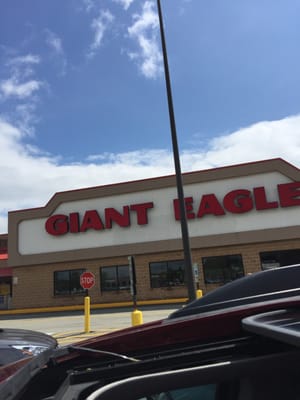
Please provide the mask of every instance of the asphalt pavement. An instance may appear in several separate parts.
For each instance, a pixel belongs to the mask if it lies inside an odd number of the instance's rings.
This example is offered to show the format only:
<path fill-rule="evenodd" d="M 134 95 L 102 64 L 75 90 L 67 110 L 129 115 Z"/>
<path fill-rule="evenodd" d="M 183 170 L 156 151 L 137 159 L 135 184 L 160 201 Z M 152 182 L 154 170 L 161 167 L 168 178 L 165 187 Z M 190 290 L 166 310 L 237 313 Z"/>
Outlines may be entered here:
<path fill-rule="evenodd" d="M 90 317 L 90 329 L 87 333 L 84 313 L 80 311 L 74 311 L 38 314 L 12 315 L 11 316 L 5 315 L 0 315 L 0 328 L 11 328 L 26 329 L 43 332 L 55 337 L 60 345 L 64 345 L 77 342 L 85 339 L 132 326 L 132 308 L 124 308 L 95 310 L 91 310 Z M 173 304 L 171 305 L 160 305 L 139 307 L 138 309 L 141 313 L 142 321 L 144 323 L 165 318 L 174 311 L 182 306 L 182 304 Z"/>

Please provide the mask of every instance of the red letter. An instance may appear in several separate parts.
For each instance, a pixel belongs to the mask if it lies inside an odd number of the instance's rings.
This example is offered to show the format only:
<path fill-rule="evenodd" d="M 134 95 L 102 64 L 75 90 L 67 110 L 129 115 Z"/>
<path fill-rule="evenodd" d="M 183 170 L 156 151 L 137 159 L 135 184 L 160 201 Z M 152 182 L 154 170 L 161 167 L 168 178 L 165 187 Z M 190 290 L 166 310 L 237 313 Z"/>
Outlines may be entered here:
<path fill-rule="evenodd" d="M 147 202 L 149 203 L 144 203 L 132 205 L 130 206 L 130 210 L 136 211 L 137 217 L 137 221 L 138 225 L 143 225 L 148 224 L 148 212 L 147 214 L 148 209 L 150 209 L 154 207 L 154 206 L 153 202 Z"/>
<path fill-rule="evenodd" d="M 195 214 L 193 211 L 193 197 L 187 197 L 189 198 L 184 198 L 185 207 L 186 211 L 186 215 L 187 219 L 193 219 L 195 218 Z M 174 199 L 173 202 L 174 212 L 175 218 L 176 220 L 180 220 L 180 212 L 179 199 Z"/>
<path fill-rule="evenodd" d="M 208 195 L 203 195 L 199 206 L 197 217 L 200 218 L 205 215 L 208 214 L 212 214 L 217 216 L 222 215 L 226 214 L 225 213 L 223 209 L 218 200 L 214 194 L 206 194 Z"/>
<path fill-rule="evenodd" d="M 225 208 L 229 211 L 233 213 L 242 213 L 247 212 L 253 209 L 253 202 L 251 198 L 251 193 L 249 190 L 245 190 L 239 189 L 241 190 L 234 190 L 230 192 L 224 197 L 223 202 Z"/>
<path fill-rule="evenodd" d="M 265 189 L 264 187 L 258 187 L 253 189 L 254 197 L 255 198 L 256 210 L 263 210 L 267 209 L 278 208 L 278 203 L 277 201 L 269 202 L 267 201 Z"/>
<path fill-rule="evenodd" d="M 93 229 L 98 230 L 104 229 L 104 227 L 100 218 L 96 210 L 88 210 L 90 211 L 86 211 L 84 217 L 83 221 L 81 225 L 80 231 L 83 232 L 84 232 L 89 229 Z"/>
<path fill-rule="evenodd" d="M 112 228 L 112 221 L 116 222 L 119 226 L 124 227 L 126 227 L 130 225 L 129 212 L 129 207 L 124 205 L 123 210 L 123 215 L 113 208 L 106 208 L 105 211 L 105 225 L 108 229 Z"/>
<path fill-rule="evenodd" d="M 70 233 L 78 233 L 79 231 L 79 213 L 70 213 L 69 216 L 69 229 Z"/>
<path fill-rule="evenodd" d="M 52 235 L 57 236 L 65 234 L 68 232 L 68 217 L 65 215 L 54 215 L 47 219 L 45 225 L 46 232 Z"/>
<path fill-rule="evenodd" d="M 293 183 L 279 184 L 278 186 L 278 190 L 280 201 L 281 208 L 282 207 L 288 207 L 293 206 L 300 205 L 300 190 L 299 192 L 300 186 L 300 182 L 291 182 Z"/>

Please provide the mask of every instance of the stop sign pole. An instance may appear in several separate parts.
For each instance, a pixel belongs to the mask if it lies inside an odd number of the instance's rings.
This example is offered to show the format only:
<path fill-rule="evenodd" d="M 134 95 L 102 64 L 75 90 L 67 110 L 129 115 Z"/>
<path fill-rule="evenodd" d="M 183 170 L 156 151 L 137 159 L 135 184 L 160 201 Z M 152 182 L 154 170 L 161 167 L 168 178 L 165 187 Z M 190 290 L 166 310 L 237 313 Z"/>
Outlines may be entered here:
<path fill-rule="evenodd" d="M 95 284 L 95 275 L 91 272 L 85 272 L 80 275 L 80 284 L 82 288 L 87 290 L 92 288 Z M 84 301 L 84 329 L 85 333 L 89 333 L 91 329 L 90 328 L 90 298 L 89 296 L 85 296 Z"/>

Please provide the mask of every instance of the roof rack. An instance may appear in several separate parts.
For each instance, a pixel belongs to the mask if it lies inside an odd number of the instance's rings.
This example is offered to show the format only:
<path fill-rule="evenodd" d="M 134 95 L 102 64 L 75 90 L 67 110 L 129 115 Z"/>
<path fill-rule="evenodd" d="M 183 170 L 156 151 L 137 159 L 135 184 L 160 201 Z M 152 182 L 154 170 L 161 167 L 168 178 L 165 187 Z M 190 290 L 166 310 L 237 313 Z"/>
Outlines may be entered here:
<path fill-rule="evenodd" d="M 242 326 L 246 331 L 260 335 L 286 343 L 295 346 L 300 347 L 300 309 L 287 309 L 264 313 L 248 317 L 242 320 Z"/>

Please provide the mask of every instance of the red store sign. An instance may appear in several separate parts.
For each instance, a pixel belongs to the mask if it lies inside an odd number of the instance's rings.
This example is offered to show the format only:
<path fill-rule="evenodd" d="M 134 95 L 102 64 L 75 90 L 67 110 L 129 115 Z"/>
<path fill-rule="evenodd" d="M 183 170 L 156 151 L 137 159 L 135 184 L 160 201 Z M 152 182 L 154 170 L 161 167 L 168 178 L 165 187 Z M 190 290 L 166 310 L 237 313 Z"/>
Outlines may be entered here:
<path fill-rule="evenodd" d="M 300 182 L 277 184 L 277 199 L 272 201 L 267 198 L 266 189 L 263 187 L 256 187 L 251 190 L 245 189 L 239 189 L 228 192 L 220 201 L 214 193 L 202 195 L 199 201 L 191 197 L 185 198 L 186 211 L 188 219 L 202 218 L 206 215 L 222 216 L 229 213 L 236 214 L 241 214 L 249 212 L 253 210 L 260 211 L 264 210 L 298 206 L 300 205 Z M 86 210 L 82 218 L 76 211 L 67 215 L 63 214 L 57 214 L 48 218 L 45 224 L 45 228 L 48 234 L 56 236 L 63 235 L 67 233 L 82 233 L 91 229 L 99 231 L 113 228 L 113 223 L 121 227 L 129 227 L 133 218 L 138 225 L 147 225 L 150 210 L 154 208 L 154 202 L 148 202 L 146 203 L 127 205 L 123 206 L 123 212 L 120 212 L 114 208 L 105 208 L 101 214 L 96 210 Z M 180 220 L 179 203 L 178 199 L 173 200 L 174 216 L 176 220 Z"/>

